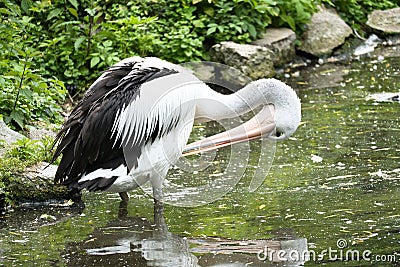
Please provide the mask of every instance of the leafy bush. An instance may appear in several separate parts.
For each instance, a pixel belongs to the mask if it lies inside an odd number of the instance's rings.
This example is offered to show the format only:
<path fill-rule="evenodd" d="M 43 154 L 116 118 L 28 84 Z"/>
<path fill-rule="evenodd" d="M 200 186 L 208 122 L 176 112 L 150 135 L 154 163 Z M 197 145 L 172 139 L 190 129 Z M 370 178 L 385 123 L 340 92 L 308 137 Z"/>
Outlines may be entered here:
<path fill-rule="evenodd" d="M 148 31 L 153 33 L 157 41 L 153 43 L 153 55 L 173 62 L 196 61 L 201 60 L 206 58 L 205 51 L 203 44 L 205 40 L 205 34 L 201 34 L 204 30 L 204 24 L 196 12 L 198 7 L 191 5 L 186 5 L 180 0 L 173 0 L 171 1 L 159 1 L 156 7 L 151 11 L 150 15 L 154 15 L 158 14 L 158 19 L 155 23 L 148 25 Z"/>
<path fill-rule="evenodd" d="M 206 51 L 213 45 L 222 41 L 233 41 L 241 43 L 247 43 L 261 36 L 269 25 L 288 26 L 296 30 L 301 30 L 300 26 L 307 21 L 316 8 L 314 3 L 307 0 L 291 0 L 287 1 L 279 0 L 196 0 L 189 1 L 180 0 L 147 0 L 131 3 L 136 7 L 125 13 L 134 16 L 140 16 L 144 15 L 157 18 L 156 22 L 146 25 L 147 32 L 156 40 L 148 45 L 150 54 L 175 62 L 203 60 L 208 58 Z"/>
<path fill-rule="evenodd" d="M 19 128 L 34 120 L 57 121 L 60 109 L 59 105 L 63 100 L 66 93 L 64 83 L 73 96 L 76 92 L 71 90 L 78 87 L 78 93 L 84 91 L 103 70 L 121 59 L 135 55 L 146 56 L 156 56 L 174 62 L 207 60 L 207 50 L 216 43 L 229 40 L 244 43 L 250 42 L 263 34 L 268 26 L 287 26 L 298 32 L 302 31 L 304 25 L 315 11 L 318 4 L 323 3 L 335 7 L 346 21 L 356 29 L 365 22 L 368 13 L 375 9 L 384 9 L 397 6 L 396 1 L 384 0 L 380 1 L 364 0 L 164 0 L 105 1 L 95 0 L 36 1 L 28 0 L 18 1 L 0 0 L 3 7 L 0 10 L 0 113 L 4 114 L 4 120 Z"/>
<path fill-rule="evenodd" d="M 21 10 L 18 5 L 13 4 L 7 1 L 2 1 L 7 7 L 0 10 L 3 15 L 0 19 L 0 110 L 5 122 L 19 128 L 23 129 L 25 124 L 37 120 L 46 120 L 52 122 L 59 120 L 61 108 L 59 104 L 63 102 L 65 95 L 65 89 L 63 83 L 54 77 L 41 75 L 42 71 L 35 60 L 37 58 L 43 57 L 43 54 L 34 47 L 42 27 L 31 23 L 32 18 L 22 15 Z"/>
<path fill-rule="evenodd" d="M 46 136 L 39 140 L 32 140 L 28 138 L 25 138 L 17 140 L 6 153 L 7 157 L 11 157 L 18 160 L 25 162 L 29 165 L 42 161 L 51 162 L 52 160 L 53 154 L 54 138 Z"/>
<path fill-rule="evenodd" d="M 229 40 L 240 42 L 249 42 L 257 37 L 264 32 L 267 26 L 272 23 L 272 18 L 278 16 L 279 12 L 276 1 L 260 0 L 257 1 L 241 0 L 235 1 L 217 1 L 211 4 L 202 6 L 202 12 L 208 16 L 207 19 L 209 22 L 207 25 L 207 37 L 212 40 L 212 43 Z"/>
<path fill-rule="evenodd" d="M 29 10 L 31 14 L 35 17 L 34 23 L 41 25 L 48 25 L 45 30 L 45 35 L 40 47 L 44 52 L 45 55 L 40 62 L 46 67 L 46 71 L 61 78 L 68 85 L 77 85 L 84 87 L 99 75 L 100 71 L 117 62 L 122 58 L 136 54 L 134 51 L 130 50 L 127 44 L 132 43 L 133 40 L 127 40 L 126 35 L 133 37 L 132 34 L 126 34 L 131 30 L 137 32 L 134 27 L 150 22 L 152 18 L 142 20 L 135 18 L 117 17 L 112 14 L 123 15 L 115 9 L 116 5 L 99 1 L 91 1 L 87 0 L 83 1 L 70 0 L 65 2 L 61 1 L 50 2 L 44 1 L 32 3 Z"/>
<path fill-rule="evenodd" d="M 276 26 L 288 26 L 293 30 L 299 32 L 303 31 L 303 26 L 308 22 L 311 17 L 311 15 L 317 11 L 317 6 L 315 1 L 303 0 L 280 0 L 276 3 L 279 7 L 279 16 L 276 20 Z"/>
<path fill-rule="evenodd" d="M 33 55 L 28 58 L 33 66 L 40 66 L 40 74 L 47 78 L 58 77 L 70 88 L 79 87 L 79 91 L 84 91 L 91 82 L 107 67 L 123 58 L 135 55 L 160 57 L 175 62 L 193 61 L 207 59 L 207 49 L 215 43 L 230 40 L 243 43 L 249 42 L 260 36 L 270 24 L 285 25 L 298 30 L 298 25 L 305 23 L 315 8 L 312 2 L 305 0 L 182 0 L 140 0 L 126 2 L 121 0 L 108 1 L 92 0 L 38 1 L 24 0 L 19 4 L 13 1 L 1 0 L 7 7 L 0 12 L 6 15 L 3 20 L 10 24 L 13 19 L 21 22 L 20 29 L 13 32 L 14 37 L 23 37 L 25 49 L 33 49 Z"/>

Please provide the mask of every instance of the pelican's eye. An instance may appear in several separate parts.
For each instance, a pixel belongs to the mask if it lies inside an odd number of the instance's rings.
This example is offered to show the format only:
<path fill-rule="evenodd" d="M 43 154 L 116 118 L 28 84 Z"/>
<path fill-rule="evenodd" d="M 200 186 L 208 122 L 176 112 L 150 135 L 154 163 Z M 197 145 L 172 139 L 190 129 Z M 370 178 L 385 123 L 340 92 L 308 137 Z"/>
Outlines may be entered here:
<path fill-rule="evenodd" d="M 275 136 L 278 137 L 282 137 L 280 136 L 284 135 L 284 133 L 280 131 L 276 131 Z"/>
<path fill-rule="evenodd" d="M 286 137 L 285 133 L 280 131 L 276 131 L 275 133 L 270 135 L 269 138 L 276 140 L 281 140 L 286 139 Z"/>

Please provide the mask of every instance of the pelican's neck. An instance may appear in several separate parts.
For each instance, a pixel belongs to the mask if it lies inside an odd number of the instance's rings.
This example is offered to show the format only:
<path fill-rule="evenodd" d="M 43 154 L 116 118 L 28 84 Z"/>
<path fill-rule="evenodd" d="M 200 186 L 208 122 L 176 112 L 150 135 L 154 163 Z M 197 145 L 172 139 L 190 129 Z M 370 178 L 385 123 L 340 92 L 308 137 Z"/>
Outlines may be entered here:
<path fill-rule="evenodd" d="M 228 95 L 224 95 L 217 92 L 208 87 L 202 91 L 202 93 L 197 97 L 196 120 L 199 121 L 220 120 L 225 119 L 234 118 L 253 110 L 262 105 L 271 104 L 276 104 L 272 93 L 267 90 L 263 87 L 258 88 L 256 82 L 252 82 L 233 94 Z"/>

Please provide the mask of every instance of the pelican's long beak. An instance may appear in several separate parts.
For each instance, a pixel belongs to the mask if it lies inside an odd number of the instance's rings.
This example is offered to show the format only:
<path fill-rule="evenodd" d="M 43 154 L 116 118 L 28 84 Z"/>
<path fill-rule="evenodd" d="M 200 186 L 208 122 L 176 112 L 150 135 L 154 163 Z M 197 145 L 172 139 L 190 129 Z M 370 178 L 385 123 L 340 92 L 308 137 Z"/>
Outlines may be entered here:
<path fill-rule="evenodd" d="M 213 150 L 234 144 L 257 139 L 270 134 L 274 131 L 275 127 L 274 115 L 275 109 L 273 105 L 265 105 L 262 110 L 251 119 L 243 124 L 239 126 L 229 130 L 206 138 L 187 145 L 183 148 L 182 156 L 186 156 L 196 154 L 207 151 Z"/>

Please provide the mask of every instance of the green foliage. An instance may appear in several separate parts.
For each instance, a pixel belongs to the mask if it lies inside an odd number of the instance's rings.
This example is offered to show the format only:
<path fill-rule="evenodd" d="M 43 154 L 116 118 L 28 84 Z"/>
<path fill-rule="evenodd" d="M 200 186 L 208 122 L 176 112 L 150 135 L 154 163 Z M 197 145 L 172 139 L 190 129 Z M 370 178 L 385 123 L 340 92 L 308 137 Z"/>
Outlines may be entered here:
<path fill-rule="evenodd" d="M 279 0 L 277 4 L 279 7 L 279 19 L 276 20 L 276 26 L 288 26 L 293 30 L 298 32 L 302 30 L 302 26 L 310 20 L 311 15 L 317 11 L 316 3 L 312 1 L 306 0 Z"/>
<path fill-rule="evenodd" d="M 203 7 L 203 12 L 208 15 L 207 35 L 212 37 L 213 43 L 229 40 L 240 42 L 249 42 L 255 39 L 265 32 L 266 28 L 271 25 L 278 26 L 286 26 L 298 31 L 300 30 L 302 25 L 308 21 L 312 13 L 316 10 L 316 6 L 314 2 L 306 0 L 239 0 L 233 1 L 227 0 L 225 1 L 218 1 L 212 2 Z"/>
<path fill-rule="evenodd" d="M 146 56 L 156 56 L 174 62 L 196 61 L 207 59 L 207 49 L 215 43 L 229 40 L 244 43 L 252 41 L 261 35 L 269 25 L 285 25 L 297 30 L 305 23 L 315 9 L 314 3 L 304 0 L 189 0 L 140 0 L 126 2 L 121 0 L 109 1 L 92 0 L 38 1 L 25 0 L 19 3 L 13 1 L 1 0 L 5 7 L 0 10 L 4 16 L 1 20 L 4 24 L 1 29 L 2 37 L 0 44 L 1 48 L 6 48 L 0 63 L 1 73 L 8 73 L 8 78 L 0 81 L 7 90 L 6 110 L 0 111 L 8 113 L 7 122 L 13 121 L 21 128 L 29 118 L 28 108 L 15 111 L 11 117 L 12 94 L 25 97 L 22 102 L 32 102 L 26 88 L 32 91 L 39 91 L 45 88 L 53 88 L 50 83 L 57 84 L 55 89 L 61 97 L 62 85 L 55 82 L 55 76 L 66 84 L 68 89 L 77 86 L 83 92 L 103 70 L 121 59 L 135 55 Z M 30 80 L 34 81 L 34 85 L 28 86 Z M 32 112 L 40 117 L 42 112 Z"/>
<path fill-rule="evenodd" d="M 249 42 L 257 37 L 264 32 L 267 26 L 272 23 L 272 18 L 278 16 L 279 12 L 276 1 L 264 0 L 253 1 L 247 0 L 238 0 L 236 1 L 218 1 L 202 6 L 202 12 L 207 15 L 207 35 L 214 43 L 229 40 L 240 42 Z"/>
<path fill-rule="evenodd" d="M 241 43 L 247 43 L 261 36 L 269 25 L 288 26 L 296 30 L 301 30 L 300 26 L 307 21 L 316 8 L 313 2 L 302 0 L 281 1 L 273 0 L 200 0 L 187 1 L 182 0 L 159 1 L 147 0 L 134 3 L 137 8 L 131 8 L 128 14 L 135 16 L 145 15 L 159 18 L 155 22 L 147 25 L 147 31 L 156 40 L 148 45 L 151 54 L 174 62 L 179 62 L 203 60 L 208 58 L 206 51 L 211 46 L 222 41 L 233 41 Z"/>
<path fill-rule="evenodd" d="M 399 7 L 399 2 L 391 0 L 382 0 L 378 1 L 372 0 L 335 0 L 331 1 L 323 1 L 336 9 L 342 18 L 351 26 L 356 29 L 360 30 L 364 30 L 365 26 L 364 26 L 367 19 L 368 14 L 375 10 L 383 10 L 392 8 Z"/>
<path fill-rule="evenodd" d="M 154 43 L 154 55 L 173 62 L 196 61 L 201 60 L 206 58 L 203 43 L 205 39 L 205 34 L 201 34 L 204 29 L 204 24 L 196 12 L 197 10 L 196 6 L 186 5 L 180 0 L 175 0 L 171 1 L 160 1 L 158 8 L 152 12 L 158 12 L 158 22 L 148 26 L 149 30 L 154 33 L 158 42 Z"/>
<path fill-rule="evenodd" d="M 28 164 L 33 164 L 37 162 L 43 161 L 50 162 L 53 154 L 52 151 L 54 140 L 55 139 L 51 137 L 46 136 L 39 140 L 34 140 L 27 138 L 20 139 L 13 144 L 11 149 L 7 151 L 7 156 L 12 157 L 16 159 L 24 162 L 28 162 Z"/>
<path fill-rule="evenodd" d="M 81 1 L 79 2 L 70 0 L 65 2 L 60 1 L 50 2 L 35 2 L 30 9 L 35 15 L 35 23 L 42 25 L 50 25 L 46 29 L 46 35 L 40 46 L 44 51 L 45 55 L 42 61 L 48 71 L 58 77 L 62 77 L 63 81 L 69 85 L 76 85 L 85 86 L 98 76 L 99 72 L 123 58 L 133 55 L 132 51 L 126 48 L 127 44 L 120 43 L 127 40 L 124 38 L 120 39 L 124 35 L 135 27 L 151 21 L 153 19 L 144 19 L 116 17 L 112 14 L 122 15 L 112 4 L 101 1 Z M 123 50 L 127 53 L 121 52 L 121 45 L 125 46 Z"/>
<path fill-rule="evenodd" d="M 67 88 L 74 88 L 78 87 L 78 91 L 70 91 L 72 95 L 84 91 L 104 69 L 121 59 L 136 55 L 145 56 L 156 56 L 176 63 L 189 61 L 208 60 L 207 50 L 216 43 L 227 40 L 243 43 L 247 43 L 261 36 L 268 26 L 287 26 L 298 32 L 303 31 L 303 26 L 316 10 L 316 6 L 321 3 L 335 7 L 343 18 L 355 29 L 360 29 L 371 10 L 391 8 L 398 6 L 395 1 L 385 0 L 380 1 L 364 0 L 319 0 L 315 1 L 303 0 L 136 0 L 127 2 L 120 0 L 108 1 L 92 0 L 36 1 L 26 0 L 20 1 L 0 0 L 0 111 L 5 122 L 21 129 L 37 120 L 56 122 L 60 120 L 60 105 L 64 100 L 66 94 L 65 83 Z"/>
<path fill-rule="evenodd" d="M 64 100 L 65 94 L 64 84 L 55 77 L 42 75 L 42 70 L 35 58 L 43 57 L 43 53 L 36 49 L 37 36 L 39 36 L 42 28 L 32 22 L 32 18 L 27 16 L 22 15 L 20 7 L 7 1 L 3 1 L 6 7 L 0 10 L 3 15 L 0 19 L 0 105 L 0 114 L 3 114 L 4 121 L 21 129 L 24 129 L 25 124 L 37 120 L 45 120 L 51 122 L 59 120 L 61 111 L 60 104 Z M 22 1 L 21 8 L 27 9 L 27 1 Z"/>

